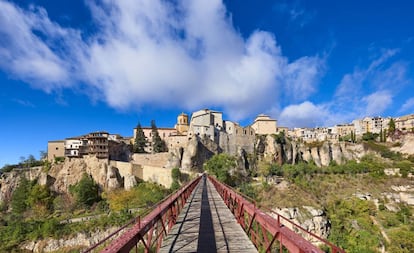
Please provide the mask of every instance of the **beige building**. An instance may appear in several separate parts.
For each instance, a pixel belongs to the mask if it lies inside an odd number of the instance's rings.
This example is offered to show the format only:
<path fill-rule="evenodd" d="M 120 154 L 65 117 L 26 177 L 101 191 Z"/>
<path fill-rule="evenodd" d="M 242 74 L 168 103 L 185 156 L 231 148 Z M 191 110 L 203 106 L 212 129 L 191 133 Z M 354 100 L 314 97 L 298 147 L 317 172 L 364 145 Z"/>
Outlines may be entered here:
<path fill-rule="evenodd" d="M 273 119 L 272 119 L 267 115 L 261 114 L 257 116 L 254 122 L 251 126 L 254 129 L 255 133 L 260 135 L 271 134 L 277 133 L 277 120 Z"/>
<path fill-rule="evenodd" d="M 402 131 L 406 131 L 413 130 L 414 128 L 414 114 L 409 114 L 411 115 L 407 115 L 399 117 L 395 119 L 395 125 L 396 129 L 398 129 Z"/>
<path fill-rule="evenodd" d="M 383 130 L 388 129 L 391 117 L 383 118 L 379 116 L 377 117 L 366 117 L 362 119 L 358 119 L 353 121 L 355 131 L 356 135 L 361 135 L 368 132 L 375 133 L 380 133 L 382 129 Z"/>
<path fill-rule="evenodd" d="M 334 133 L 338 135 L 338 139 L 340 137 L 346 136 L 351 134 L 352 133 L 350 132 L 355 133 L 355 129 L 354 124 L 339 124 L 341 125 L 336 125 L 334 128 Z"/>
<path fill-rule="evenodd" d="M 65 141 L 63 140 L 59 140 L 55 141 L 48 141 L 48 146 L 47 150 L 48 156 L 48 161 L 52 162 L 57 157 L 64 157 L 65 155 Z"/>

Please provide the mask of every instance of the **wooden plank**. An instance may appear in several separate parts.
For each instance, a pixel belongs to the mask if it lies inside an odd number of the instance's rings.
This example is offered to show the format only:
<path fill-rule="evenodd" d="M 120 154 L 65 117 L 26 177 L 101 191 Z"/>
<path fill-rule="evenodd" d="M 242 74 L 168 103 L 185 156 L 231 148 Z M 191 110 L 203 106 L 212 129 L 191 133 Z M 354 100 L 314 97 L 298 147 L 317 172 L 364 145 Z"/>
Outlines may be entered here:
<path fill-rule="evenodd" d="M 237 252 L 244 253 L 257 252 L 257 250 L 235 218 L 222 199 L 211 182 L 209 180 L 207 184 L 209 191 L 209 198 L 212 215 L 213 219 L 216 242 L 217 249 L 216 252 Z"/>
<path fill-rule="evenodd" d="M 171 231 L 164 241 L 161 247 L 160 252 L 232 252 L 248 253 L 257 251 L 256 249 L 223 201 L 209 180 L 202 179 L 198 185 L 184 207 Z"/>

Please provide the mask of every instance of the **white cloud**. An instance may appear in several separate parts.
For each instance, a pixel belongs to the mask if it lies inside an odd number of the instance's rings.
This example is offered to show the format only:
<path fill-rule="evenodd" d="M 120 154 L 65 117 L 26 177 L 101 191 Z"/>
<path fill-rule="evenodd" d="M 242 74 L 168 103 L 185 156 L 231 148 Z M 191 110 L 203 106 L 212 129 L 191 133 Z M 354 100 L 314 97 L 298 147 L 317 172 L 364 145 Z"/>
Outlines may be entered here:
<path fill-rule="evenodd" d="M 0 44 L 0 56 L 6 59 L 0 67 L 17 77 L 47 91 L 68 87 L 76 87 L 80 82 L 92 98 L 104 100 L 112 107 L 123 109 L 150 105 L 182 107 L 191 110 L 206 106 L 221 107 L 236 120 L 275 107 L 283 89 L 297 101 L 307 98 L 317 90 L 316 86 L 323 70 L 325 60 L 315 56 L 306 56 L 291 62 L 284 56 L 273 35 L 264 31 L 255 31 L 246 40 L 235 30 L 221 0 L 180 0 L 174 5 L 165 1 L 157 0 L 87 2 L 98 30 L 94 35 L 82 40 L 80 35 L 82 31 L 69 28 L 63 28 L 49 19 L 45 10 L 36 6 L 25 11 L 10 2 L 0 1 L 0 33 L 9 43 Z"/>
<path fill-rule="evenodd" d="M 364 115 L 369 116 L 378 116 L 387 109 L 387 108 L 392 102 L 392 96 L 389 91 L 378 91 L 362 98 L 362 100 L 365 104 L 365 111 Z"/>
<path fill-rule="evenodd" d="M 401 113 L 407 112 L 411 110 L 412 112 L 414 109 L 414 97 L 413 97 L 409 99 L 401 106 L 401 107 L 399 111 Z"/>
<path fill-rule="evenodd" d="M 29 11 L 24 11 L 18 8 L 11 3 L 0 1 L 0 37 L 2 38 L 0 44 L 0 68 L 4 69 L 14 75 L 31 84 L 42 88 L 47 91 L 56 88 L 67 85 L 70 73 L 68 72 L 70 68 L 65 60 L 52 45 L 56 43 L 56 39 L 70 37 L 72 43 L 74 43 L 78 37 L 78 33 L 70 29 L 62 29 L 56 24 L 50 21 L 45 10 L 41 8 L 31 7 Z"/>
<path fill-rule="evenodd" d="M 291 127 L 306 127 L 325 126 L 331 118 L 331 115 L 328 108 L 323 105 L 316 105 L 309 101 L 306 101 L 300 104 L 291 105 L 284 108 L 280 115 L 280 120 L 281 125 Z"/>

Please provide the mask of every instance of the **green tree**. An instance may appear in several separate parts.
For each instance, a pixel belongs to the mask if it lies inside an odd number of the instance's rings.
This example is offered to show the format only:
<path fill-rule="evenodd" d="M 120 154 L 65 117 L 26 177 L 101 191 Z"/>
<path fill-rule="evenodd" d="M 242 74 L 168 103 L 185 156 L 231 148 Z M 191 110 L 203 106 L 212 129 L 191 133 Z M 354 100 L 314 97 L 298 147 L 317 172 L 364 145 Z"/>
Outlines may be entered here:
<path fill-rule="evenodd" d="M 376 133 L 366 132 L 368 133 L 364 133 L 362 136 L 362 140 L 367 141 L 375 141 L 375 140 L 378 136 L 378 134 Z"/>
<path fill-rule="evenodd" d="M 224 153 L 220 153 L 222 154 L 215 155 L 204 164 L 204 169 L 210 173 L 216 176 L 218 180 L 232 186 L 234 186 L 234 182 L 231 177 L 230 170 L 234 169 L 236 166 L 236 160 L 234 157 Z"/>
<path fill-rule="evenodd" d="M 151 121 L 152 134 L 152 138 L 153 152 L 157 153 L 162 152 L 166 152 L 167 150 L 165 141 L 160 138 L 159 133 L 154 120 Z"/>
<path fill-rule="evenodd" d="M 389 126 L 388 130 L 389 134 L 393 134 L 394 133 L 396 129 L 395 122 L 393 118 L 391 118 L 388 125 Z"/>
<path fill-rule="evenodd" d="M 171 174 L 173 181 L 171 185 L 170 189 L 174 191 L 180 188 L 181 174 L 181 172 L 179 168 L 174 168 L 171 170 Z"/>
<path fill-rule="evenodd" d="M 92 206 L 93 203 L 100 201 L 101 199 L 99 192 L 99 187 L 94 181 L 88 174 L 84 173 L 81 179 L 78 183 L 73 186 L 70 187 L 70 191 L 74 196 L 78 205 Z"/>
<path fill-rule="evenodd" d="M 384 142 L 383 135 L 383 130 L 381 129 L 379 134 L 380 140 L 380 142 Z"/>
<path fill-rule="evenodd" d="M 32 186 L 31 182 L 24 177 L 22 177 L 20 181 L 18 186 L 13 193 L 11 201 L 12 211 L 17 214 L 22 214 L 28 207 L 28 203 L 27 199 L 31 188 Z"/>
<path fill-rule="evenodd" d="M 136 153 L 145 153 L 145 151 L 146 143 L 147 143 L 145 135 L 143 131 L 140 123 L 139 122 L 136 128 L 136 134 L 133 147 L 133 152 Z"/>
<path fill-rule="evenodd" d="M 351 133 L 351 142 L 354 143 L 356 142 L 356 137 L 354 131 L 351 131 L 350 135 Z"/>

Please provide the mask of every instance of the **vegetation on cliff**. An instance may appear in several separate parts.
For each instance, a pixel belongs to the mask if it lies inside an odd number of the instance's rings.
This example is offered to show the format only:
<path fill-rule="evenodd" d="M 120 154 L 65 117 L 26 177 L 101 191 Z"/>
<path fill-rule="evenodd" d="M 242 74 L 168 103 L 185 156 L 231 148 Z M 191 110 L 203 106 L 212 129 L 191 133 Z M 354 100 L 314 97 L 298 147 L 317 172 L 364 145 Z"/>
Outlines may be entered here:
<path fill-rule="evenodd" d="M 60 194 L 50 191 L 48 187 L 39 185 L 36 181 L 31 181 L 22 176 L 19 185 L 14 192 L 10 203 L 2 203 L 0 210 L 0 252 L 19 252 L 19 245 L 25 241 L 34 241 L 50 237 L 57 238 L 64 238 L 80 232 L 93 231 L 97 229 L 123 225 L 135 216 L 148 210 L 167 195 L 170 191 L 156 184 L 146 182 L 142 182 L 130 190 L 118 190 L 110 192 L 102 192 L 92 178 L 85 173 L 81 180 L 76 184 L 70 187 L 71 194 Z"/>

